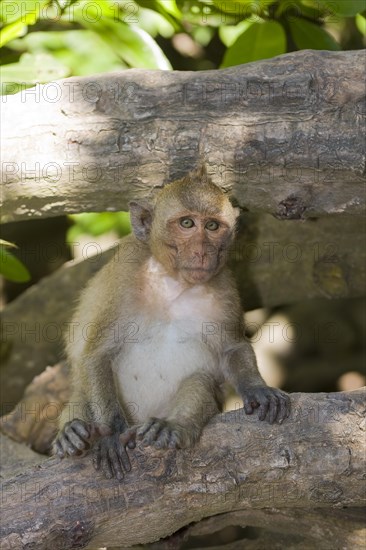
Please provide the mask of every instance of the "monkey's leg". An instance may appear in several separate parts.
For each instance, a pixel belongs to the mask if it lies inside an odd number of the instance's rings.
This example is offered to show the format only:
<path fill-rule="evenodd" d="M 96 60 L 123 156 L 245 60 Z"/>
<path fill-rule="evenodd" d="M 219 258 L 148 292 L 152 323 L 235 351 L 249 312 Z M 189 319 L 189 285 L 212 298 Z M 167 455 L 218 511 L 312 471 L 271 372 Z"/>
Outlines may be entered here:
<path fill-rule="evenodd" d="M 143 424 L 137 428 L 137 437 L 145 446 L 152 445 L 157 448 L 184 448 L 192 446 L 197 442 L 205 425 L 211 417 L 220 412 L 222 403 L 222 398 L 219 385 L 212 375 L 202 372 L 197 372 L 182 381 L 172 401 L 172 410 L 166 418 L 151 418 Z"/>
<path fill-rule="evenodd" d="M 75 388 L 69 401 L 66 405 L 61 414 L 59 422 L 60 429 L 53 443 L 53 453 L 62 458 L 69 456 L 80 456 L 86 452 L 90 447 L 93 440 L 101 434 L 97 431 L 96 426 L 92 420 L 92 411 L 85 394 L 79 388 Z"/>
<path fill-rule="evenodd" d="M 121 480 L 125 471 L 129 471 L 130 465 L 126 447 L 133 448 L 135 444 L 134 436 L 128 432 L 128 425 L 124 417 L 117 395 L 112 371 L 109 361 L 103 357 L 97 356 L 93 359 L 87 358 L 73 370 L 74 390 L 70 401 L 65 408 L 60 418 L 60 429 L 53 446 L 54 453 L 61 458 L 68 456 L 81 456 L 92 447 L 94 468 L 102 471 L 107 478 L 116 477 Z M 120 434 L 129 434 L 125 436 Z"/>

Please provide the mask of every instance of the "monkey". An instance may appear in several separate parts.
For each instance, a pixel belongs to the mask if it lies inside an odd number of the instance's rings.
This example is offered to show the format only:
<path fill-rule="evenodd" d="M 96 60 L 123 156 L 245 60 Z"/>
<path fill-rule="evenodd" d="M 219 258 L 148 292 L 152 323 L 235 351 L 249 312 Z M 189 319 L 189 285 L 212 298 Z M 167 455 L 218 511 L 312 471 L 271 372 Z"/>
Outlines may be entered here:
<path fill-rule="evenodd" d="M 91 280 L 82 294 L 71 324 L 75 331 L 67 346 L 67 357 L 71 367 L 72 395 L 60 418 L 60 428 L 53 445 L 54 454 L 60 457 L 83 455 L 91 448 L 95 470 L 101 470 L 105 477 L 122 480 L 131 467 L 128 452 L 139 440 L 142 445 L 163 449 L 191 447 L 197 442 L 205 425 L 223 406 L 223 382 L 228 381 L 243 399 L 245 414 L 251 414 L 258 408 L 258 419 L 282 423 L 290 414 L 290 400 L 288 394 L 278 389 L 268 387 L 259 373 L 253 349 L 244 332 L 243 313 L 237 287 L 227 264 L 228 251 L 235 237 L 240 210 L 232 205 L 228 197 L 208 176 L 205 167 L 200 167 L 184 177 L 166 185 L 157 193 L 155 202 L 132 201 L 129 205 L 133 233 L 122 239 L 115 255 Z"/>

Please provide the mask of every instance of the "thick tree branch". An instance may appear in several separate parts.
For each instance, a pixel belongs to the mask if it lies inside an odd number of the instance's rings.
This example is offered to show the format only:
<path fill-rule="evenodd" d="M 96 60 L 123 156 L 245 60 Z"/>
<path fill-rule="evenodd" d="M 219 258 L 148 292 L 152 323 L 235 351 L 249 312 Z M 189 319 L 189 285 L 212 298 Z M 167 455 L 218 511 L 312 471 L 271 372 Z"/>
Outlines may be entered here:
<path fill-rule="evenodd" d="M 2 548 L 21 548 L 35 544 L 38 549 L 113 546 L 124 546 L 153 541 L 171 534 L 189 523 L 220 513 L 251 508 L 289 508 L 359 506 L 365 505 L 365 390 L 330 394 L 292 394 L 292 417 L 281 426 L 261 423 L 254 417 L 247 417 L 242 409 L 216 417 L 206 428 L 199 444 L 194 449 L 165 452 L 139 448 L 131 452 L 132 470 L 121 484 L 94 474 L 89 458 L 64 460 L 52 459 L 29 471 L 5 481 L 3 485 Z"/>
<path fill-rule="evenodd" d="M 365 131 L 364 104 L 365 89 L 364 74 L 365 55 L 364 51 L 346 52 L 303 51 L 219 71 L 175 72 L 133 70 L 82 78 L 72 78 L 42 86 L 2 99 L 2 162 L 4 186 L 3 221 L 60 215 L 66 212 L 126 210 L 130 198 L 146 197 L 157 187 L 187 172 L 201 161 L 206 163 L 215 183 L 232 192 L 241 206 L 253 211 L 270 213 L 284 219 L 313 218 L 329 213 L 362 214 L 365 204 L 362 182 L 365 164 L 364 135 Z"/>

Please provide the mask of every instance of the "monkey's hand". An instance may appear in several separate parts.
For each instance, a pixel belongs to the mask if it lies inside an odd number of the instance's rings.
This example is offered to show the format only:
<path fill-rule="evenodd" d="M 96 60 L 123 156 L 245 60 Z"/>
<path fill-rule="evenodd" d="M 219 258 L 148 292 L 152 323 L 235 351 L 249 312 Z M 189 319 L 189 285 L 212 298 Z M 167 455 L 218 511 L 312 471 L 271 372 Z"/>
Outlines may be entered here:
<path fill-rule="evenodd" d="M 73 419 L 72 421 L 65 423 L 63 427 L 59 432 L 53 444 L 53 454 L 57 455 L 59 458 L 63 458 L 67 456 L 72 456 L 81 455 L 90 448 L 90 443 L 95 431 L 91 425 L 79 419 Z"/>
<path fill-rule="evenodd" d="M 290 399 L 288 394 L 278 389 L 265 386 L 256 386 L 244 391 L 240 393 L 244 403 L 244 409 L 247 414 L 252 414 L 257 407 L 259 420 L 267 420 L 271 425 L 276 421 L 281 424 L 290 414 Z"/>
<path fill-rule="evenodd" d="M 96 470 L 101 470 L 107 479 L 116 478 L 121 481 L 124 477 L 125 473 L 131 471 L 131 466 L 126 447 L 130 449 L 135 448 L 135 440 L 136 436 L 134 430 L 128 430 L 120 435 L 119 433 L 102 437 L 97 441 L 92 450 L 93 456 L 93 465 Z"/>
<path fill-rule="evenodd" d="M 153 446 L 158 449 L 167 448 L 183 448 L 191 446 L 197 440 L 199 435 L 194 428 L 190 430 L 182 424 L 175 421 L 168 420 L 163 418 L 155 418 L 153 417 L 136 429 L 136 438 L 141 441 L 143 446 Z"/>

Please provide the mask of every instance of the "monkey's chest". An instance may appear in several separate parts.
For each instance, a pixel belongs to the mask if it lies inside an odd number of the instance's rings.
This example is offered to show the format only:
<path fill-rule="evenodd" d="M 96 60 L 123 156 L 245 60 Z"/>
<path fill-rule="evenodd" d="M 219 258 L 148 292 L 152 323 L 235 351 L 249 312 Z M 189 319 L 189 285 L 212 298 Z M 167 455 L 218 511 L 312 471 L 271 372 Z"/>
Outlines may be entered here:
<path fill-rule="evenodd" d="M 134 320 L 135 334 L 125 342 L 114 364 L 114 371 L 119 389 L 119 394 L 126 413 L 134 422 L 144 420 L 151 416 L 165 416 L 171 408 L 171 402 L 182 380 L 200 370 L 209 371 L 214 375 L 219 376 L 220 350 L 221 344 L 219 338 L 207 338 L 207 328 L 218 323 L 218 308 L 212 294 L 199 285 L 189 288 L 182 287 L 178 282 L 153 270 L 148 274 L 139 309 Z"/>
<path fill-rule="evenodd" d="M 171 408 L 171 402 L 175 395 L 182 380 L 199 371 L 208 371 L 215 374 L 219 377 L 219 366 L 220 360 L 219 353 L 205 342 L 201 332 L 196 321 L 177 320 L 169 322 L 144 323 L 144 319 L 137 323 L 138 329 L 133 342 L 126 342 L 114 364 L 114 369 L 122 405 L 131 422 L 140 422 L 152 416 L 166 416 Z"/>

